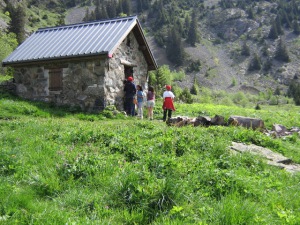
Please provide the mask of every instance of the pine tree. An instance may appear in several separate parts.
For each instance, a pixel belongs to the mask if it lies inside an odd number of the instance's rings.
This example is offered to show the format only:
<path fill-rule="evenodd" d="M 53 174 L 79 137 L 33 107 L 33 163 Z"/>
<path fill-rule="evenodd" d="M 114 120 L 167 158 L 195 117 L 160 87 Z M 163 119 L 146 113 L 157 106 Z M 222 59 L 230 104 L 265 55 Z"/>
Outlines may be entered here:
<path fill-rule="evenodd" d="M 149 0 L 137 0 L 137 11 L 140 12 L 144 11 L 145 10 L 149 9 L 150 4 Z"/>
<path fill-rule="evenodd" d="M 293 25 L 293 33 L 297 35 L 299 35 L 300 33 L 300 27 L 298 22 L 295 18 Z"/>
<path fill-rule="evenodd" d="M 277 47 L 274 58 L 281 61 L 285 62 L 289 62 L 290 60 L 287 48 L 284 43 L 282 39 L 280 39 L 278 44 Z"/>
<path fill-rule="evenodd" d="M 292 97 L 296 105 L 300 105 L 300 84 L 295 82 L 291 82 L 288 89 L 287 93 L 288 97 Z"/>
<path fill-rule="evenodd" d="M 246 56 L 250 56 L 250 49 L 246 42 L 244 42 L 242 47 L 241 54 L 241 55 Z"/>
<path fill-rule="evenodd" d="M 181 36 L 179 34 L 178 29 L 175 25 L 169 30 L 168 35 L 168 39 L 166 49 L 167 56 L 170 61 L 177 64 L 179 66 L 183 64 L 184 60 L 184 51 L 181 40 Z"/>
<path fill-rule="evenodd" d="M 184 89 L 179 96 L 179 99 L 184 102 L 190 104 L 194 103 L 193 102 L 193 100 L 191 94 L 188 89 L 189 88 L 184 88 Z"/>
<path fill-rule="evenodd" d="M 277 29 L 278 35 L 280 35 L 284 34 L 284 32 L 282 28 L 281 20 L 281 16 L 280 15 L 277 15 L 276 19 L 275 17 L 275 24 Z"/>
<path fill-rule="evenodd" d="M 188 34 L 187 41 L 190 45 L 195 46 L 195 45 L 198 40 L 197 23 L 196 11 L 194 10 L 192 13 L 192 19 L 189 29 Z"/>
<path fill-rule="evenodd" d="M 101 9 L 102 5 L 100 5 L 100 1 L 98 0 L 96 0 L 95 8 L 94 12 L 95 16 L 95 19 L 98 20 L 103 19 L 102 11 Z M 90 21 L 90 18 L 89 19 Z"/>
<path fill-rule="evenodd" d="M 111 0 L 106 4 L 106 8 L 107 12 L 109 18 L 112 18 L 116 17 L 117 13 L 116 9 L 117 7 L 117 2 L 116 4 L 115 0 Z"/>
<path fill-rule="evenodd" d="M 187 38 L 190 25 L 191 21 L 190 17 L 188 16 L 190 15 L 186 15 L 185 17 L 184 26 L 184 38 Z"/>
<path fill-rule="evenodd" d="M 130 14 L 131 16 L 131 1 L 129 0 L 123 0 L 122 3 L 123 13 L 124 13 L 129 16 Z"/>
<path fill-rule="evenodd" d="M 99 19 L 108 19 L 109 18 L 106 7 L 104 4 L 101 6 L 101 14 L 100 12 L 101 18 Z"/>
<path fill-rule="evenodd" d="M 194 77 L 193 86 L 191 88 L 190 93 L 194 95 L 197 95 L 199 91 L 199 88 L 197 82 L 196 77 Z"/>
<path fill-rule="evenodd" d="M 248 18 L 250 19 L 254 19 L 254 14 L 252 8 L 249 8 L 248 13 Z"/>
<path fill-rule="evenodd" d="M 119 2 L 118 0 L 116 12 L 118 16 L 119 15 L 123 13 L 123 9 L 122 2 L 121 0 Z"/>
<path fill-rule="evenodd" d="M 258 53 L 254 53 L 254 55 L 251 61 L 250 62 L 248 70 L 251 71 L 253 71 L 260 70 L 262 66 L 261 61 L 261 60 L 257 54 Z"/>
<path fill-rule="evenodd" d="M 292 25 L 288 16 L 286 12 L 284 10 L 283 15 L 283 19 L 282 20 L 283 24 L 285 24 L 287 28 L 291 28 L 292 26 Z"/>
<path fill-rule="evenodd" d="M 26 19 L 25 7 L 20 4 L 19 4 L 15 7 L 10 3 L 8 3 L 7 8 L 11 16 L 11 21 L 9 25 L 9 31 L 14 33 L 17 35 L 17 39 L 19 44 L 22 43 L 25 38 L 25 24 L 26 22 L 25 17 Z"/>
<path fill-rule="evenodd" d="M 278 35 L 277 27 L 275 21 L 273 21 L 271 26 L 270 31 L 268 36 L 269 38 L 274 40 L 278 38 L 279 34 Z"/>

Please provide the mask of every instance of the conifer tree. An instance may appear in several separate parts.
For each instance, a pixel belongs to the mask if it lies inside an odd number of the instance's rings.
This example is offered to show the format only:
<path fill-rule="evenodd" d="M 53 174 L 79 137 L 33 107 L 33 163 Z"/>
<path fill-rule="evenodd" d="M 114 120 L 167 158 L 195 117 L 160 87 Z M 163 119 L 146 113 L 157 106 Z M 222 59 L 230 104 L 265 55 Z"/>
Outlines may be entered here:
<path fill-rule="evenodd" d="M 192 18 L 188 33 L 187 41 L 190 45 L 195 46 L 196 43 L 198 39 L 197 22 L 196 12 L 194 9 L 192 13 Z"/>
<path fill-rule="evenodd" d="M 25 17 L 26 19 L 25 7 L 20 4 L 17 4 L 17 6 L 13 6 L 12 3 L 9 2 L 7 5 L 7 9 L 10 13 L 11 19 L 11 21 L 9 25 L 9 31 L 14 33 L 17 35 L 17 39 L 19 44 L 23 42 L 25 38 L 25 24 L 26 22 Z"/>
<path fill-rule="evenodd" d="M 115 0 L 111 0 L 107 2 L 106 7 L 107 13 L 109 18 L 113 18 L 116 17 L 117 13 L 116 9 L 117 7 L 117 2 L 116 4 Z"/>
<path fill-rule="evenodd" d="M 254 19 L 254 14 L 252 8 L 249 8 L 248 13 L 248 18 L 250 19 Z"/>
<path fill-rule="evenodd" d="M 244 42 L 242 47 L 241 54 L 241 55 L 246 56 L 250 56 L 250 49 L 246 42 Z"/>
<path fill-rule="evenodd" d="M 274 40 L 278 38 L 279 35 L 277 30 L 277 26 L 275 22 L 276 21 L 273 21 L 271 27 L 270 31 L 268 36 L 269 38 Z"/>
<path fill-rule="evenodd" d="M 194 78 L 193 84 L 191 88 L 190 93 L 194 95 L 197 95 L 199 91 L 199 88 L 197 83 L 196 76 Z"/>
<path fill-rule="evenodd" d="M 295 103 L 295 104 L 299 106 L 300 104 L 300 84 L 296 82 L 291 82 L 288 89 L 287 93 L 288 97 L 292 97 Z"/>
<path fill-rule="evenodd" d="M 100 8 L 104 5 L 100 4 L 100 1 L 98 0 L 96 0 L 95 8 L 94 12 L 95 16 L 95 19 L 98 20 L 103 19 L 102 10 L 102 8 Z M 90 18 L 89 19 L 90 21 Z"/>
<path fill-rule="evenodd" d="M 122 1 L 120 0 L 119 2 L 118 0 L 116 12 L 118 16 L 119 15 L 124 12 L 123 11 Z"/>
<path fill-rule="evenodd" d="M 129 0 L 123 0 L 122 3 L 123 13 L 124 13 L 129 16 L 130 14 L 131 16 L 131 1 Z"/>
<path fill-rule="evenodd" d="M 191 21 L 190 17 L 188 16 L 190 15 L 186 15 L 185 17 L 184 26 L 184 36 L 183 34 L 184 38 L 187 38 L 190 25 Z"/>
<path fill-rule="evenodd" d="M 276 50 L 274 58 L 281 61 L 285 62 L 289 62 L 290 60 L 287 48 L 282 39 L 280 39 L 278 44 Z"/>
<path fill-rule="evenodd" d="M 280 15 L 277 15 L 276 19 L 275 17 L 275 24 L 277 29 L 278 35 L 280 35 L 284 34 L 284 32 L 282 28 L 281 20 L 281 16 Z"/>
<path fill-rule="evenodd" d="M 254 53 L 254 55 L 250 62 L 248 70 L 251 71 L 253 71 L 260 70 L 262 66 L 261 60 L 257 54 L 258 53 Z"/>
<path fill-rule="evenodd" d="M 100 11 L 101 18 L 99 19 L 108 19 L 109 18 L 106 7 L 103 3 L 103 5 L 101 5 L 101 13 Z"/>
<path fill-rule="evenodd" d="M 300 27 L 298 22 L 296 18 L 293 23 L 293 33 L 297 35 L 299 35 L 300 33 Z"/>
<path fill-rule="evenodd" d="M 170 61 L 178 65 L 179 66 L 183 64 L 184 58 L 184 51 L 183 46 L 181 41 L 181 37 L 179 34 L 177 26 L 175 25 L 169 30 L 168 35 L 168 39 L 166 49 L 167 56 Z"/>

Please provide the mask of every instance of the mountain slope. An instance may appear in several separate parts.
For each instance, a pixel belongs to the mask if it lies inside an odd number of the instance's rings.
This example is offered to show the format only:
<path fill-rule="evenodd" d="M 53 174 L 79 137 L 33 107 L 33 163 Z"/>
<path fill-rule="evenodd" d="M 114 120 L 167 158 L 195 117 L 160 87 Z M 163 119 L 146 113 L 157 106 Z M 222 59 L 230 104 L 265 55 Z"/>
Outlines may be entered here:
<path fill-rule="evenodd" d="M 257 93 L 269 89 L 274 90 L 278 86 L 283 93 L 285 93 L 290 82 L 300 74 L 299 70 L 300 42 L 299 36 L 294 34 L 292 28 L 283 26 L 284 33 L 274 40 L 268 37 L 272 24 L 279 12 L 289 6 L 284 4 L 300 3 L 300 0 L 293 0 L 286 2 L 281 0 L 271 1 L 243 1 L 249 3 L 249 5 L 238 5 L 242 2 L 231 0 L 203 0 L 198 4 L 203 4 L 203 7 L 197 8 L 198 16 L 197 28 L 200 35 L 199 42 L 194 46 L 187 44 L 185 38 L 182 38 L 182 43 L 186 56 L 184 64 L 180 67 L 176 66 L 167 59 L 165 44 L 158 44 L 157 37 L 158 33 L 163 39 L 167 40 L 167 31 L 173 24 L 167 23 L 160 26 L 154 26 L 156 17 L 150 16 L 151 8 L 138 14 L 147 38 L 148 42 L 157 61 L 158 65 L 169 65 L 171 70 L 185 70 L 187 75 L 186 80 L 177 84 L 182 87 L 191 87 L 194 80 L 198 81 L 199 86 L 204 86 L 216 90 L 224 90 L 230 92 L 235 92 L 240 90 L 253 93 Z M 61 8 L 59 1 L 54 1 L 41 0 L 33 1 L 46 6 L 52 6 L 51 11 L 57 13 L 57 19 L 64 11 L 66 24 L 77 23 L 82 22 L 87 10 L 91 12 L 95 9 L 95 5 L 89 6 L 81 4 L 71 8 Z M 175 18 L 182 21 L 186 15 L 190 15 L 192 9 L 180 0 L 169 0 L 164 2 L 160 7 L 171 14 L 173 9 L 177 9 L 178 13 Z M 289 62 L 284 62 L 274 59 L 280 38 L 285 45 L 290 58 Z M 249 71 L 248 68 L 256 54 L 261 62 L 261 69 Z M 200 62 L 200 71 L 188 69 L 191 62 Z M 244 44 L 249 46 L 250 52 L 248 56 L 242 54 Z M 38 16 L 39 13 L 45 14 L 44 11 L 39 11 L 35 9 L 34 16 Z M 2 25 L 6 28 L 7 20 L 0 19 Z M 3 9 L 4 1 L 0 0 L 0 5 Z M 224 7 L 224 3 L 230 3 L 233 5 Z M 133 6 L 138 1 L 132 0 Z M 28 11 L 32 13 L 32 6 L 28 5 L 31 9 Z M 152 6 L 156 4 L 156 1 L 152 1 Z M 297 9 L 300 13 L 299 5 Z M 39 20 L 46 22 L 42 19 Z"/>

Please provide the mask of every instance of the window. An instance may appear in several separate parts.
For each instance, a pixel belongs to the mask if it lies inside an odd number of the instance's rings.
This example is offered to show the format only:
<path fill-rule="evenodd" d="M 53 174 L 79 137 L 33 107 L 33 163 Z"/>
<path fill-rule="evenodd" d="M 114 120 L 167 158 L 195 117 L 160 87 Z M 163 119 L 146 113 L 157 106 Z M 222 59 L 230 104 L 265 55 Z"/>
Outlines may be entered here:
<path fill-rule="evenodd" d="M 49 69 L 49 90 L 52 91 L 58 91 L 62 90 L 63 86 L 62 77 L 63 79 L 63 69 L 61 68 L 57 68 L 55 69 Z"/>

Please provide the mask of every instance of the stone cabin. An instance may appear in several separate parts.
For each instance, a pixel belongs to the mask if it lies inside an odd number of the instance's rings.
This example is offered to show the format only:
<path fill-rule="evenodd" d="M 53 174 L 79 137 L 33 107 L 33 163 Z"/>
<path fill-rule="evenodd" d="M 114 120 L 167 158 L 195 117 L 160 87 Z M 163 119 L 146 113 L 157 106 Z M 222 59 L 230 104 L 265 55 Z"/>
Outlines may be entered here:
<path fill-rule="evenodd" d="M 51 102 L 57 105 L 65 105 L 73 107 L 79 107 L 84 111 L 98 111 L 103 109 L 109 105 L 115 105 L 119 110 L 123 110 L 123 94 L 124 81 L 129 76 L 133 76 L 135 84 L 140 84 L 147 89 L 148 72 L 157 69 L 157 65 L 153 55 L 148 45 L 137 16 L 132 16 L 105 20 L 39 29 L 31 35 L 14 51 L 5 59 L 3 60 L 2 65 L 14 68 L 14 81 L 16 88 L 16 94 L 22 98 L 37 101 Z"/>

